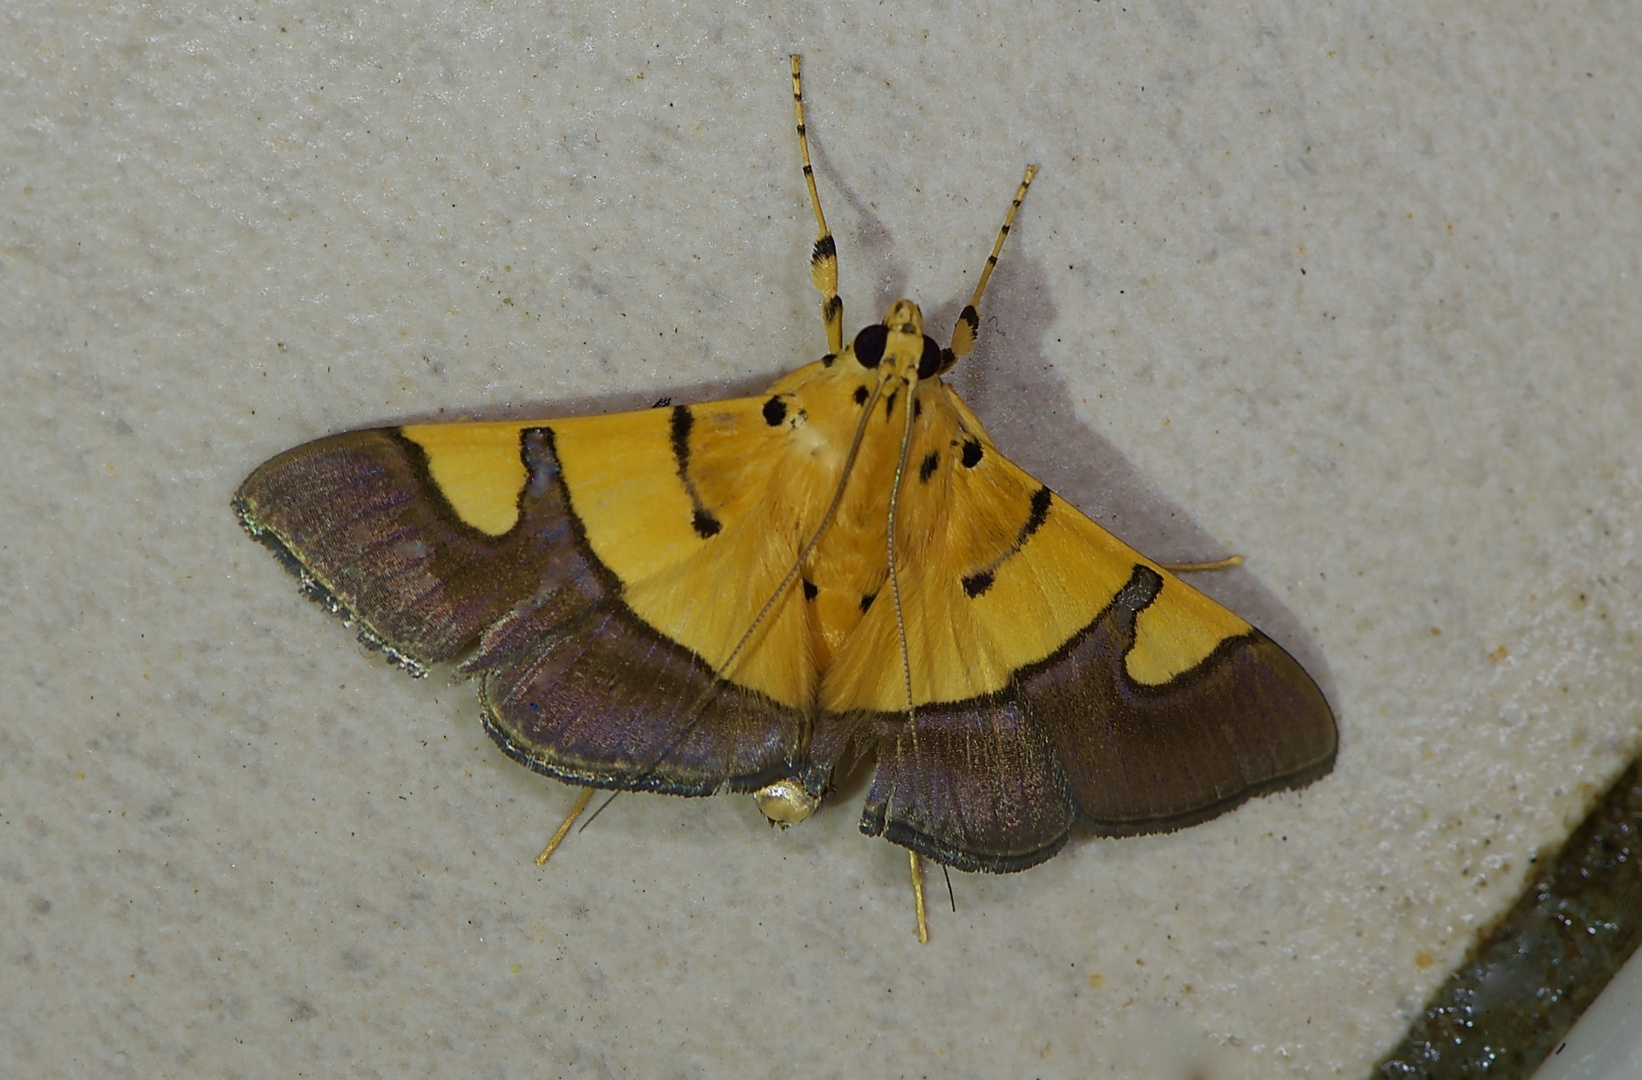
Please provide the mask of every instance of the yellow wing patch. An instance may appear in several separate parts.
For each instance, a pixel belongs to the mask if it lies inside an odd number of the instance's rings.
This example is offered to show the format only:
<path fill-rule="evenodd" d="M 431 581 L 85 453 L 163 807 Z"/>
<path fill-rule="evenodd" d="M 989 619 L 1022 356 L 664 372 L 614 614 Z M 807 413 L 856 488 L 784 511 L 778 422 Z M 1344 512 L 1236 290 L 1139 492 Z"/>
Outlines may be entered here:
<path fill-rule="evenodd" d="M 520 453 L 520 432 L 525 425 L 507 422 L 488 423 L 454 423 L 404 426 L 399 433 L 423 449 L 431 479 L 462 522 L 491 536 L 500 536 L 513 528 L 518 519 L 518 499 L 528 477 Z"/>
<path fill-rule="evenodd" d="M 1126 658 L 1126 669 L 1130 677 L 1142 685 L 1163 685 L 1197 667 L 1226 639 L 1248 634 L 1253 629 L 1246 621 L 1171 575 L 1162 572 L 1164 586 L 1157 599 L 1136 617 L 1136 642 Z"/>

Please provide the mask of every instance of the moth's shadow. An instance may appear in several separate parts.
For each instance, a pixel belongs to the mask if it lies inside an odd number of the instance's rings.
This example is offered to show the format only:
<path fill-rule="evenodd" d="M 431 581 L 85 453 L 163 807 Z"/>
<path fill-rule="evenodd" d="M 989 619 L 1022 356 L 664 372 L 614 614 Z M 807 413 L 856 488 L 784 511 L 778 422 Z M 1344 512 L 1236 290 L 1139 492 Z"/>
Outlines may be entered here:
<path fill-rule="evenodd" d="M 1109 441 L 1080 419 L 1073 392 L 1048 358 L 1044 340 L 1057 315 L 1042 263 L 1031 258 L 1004 256 L 990 285 L 977 350 L 954 370 L 949 380 L 981 418 L 998 447 L 1018 464 L 1122 540 L 1149 557 L 1162 562 L 1208 561 L 1242 553 L 1250 565 L 1185 575 L 1189 583 L 1255 624 L 1297 658 L 1331 700 L 1335 699 L 1326 661 L 1301 623 L 1249 566 L 1259 566 L 1259 556 L 1213 535 L 1152 483 Z M 955 318 L 963 299 L 935 308 L 937 327 Z"/>

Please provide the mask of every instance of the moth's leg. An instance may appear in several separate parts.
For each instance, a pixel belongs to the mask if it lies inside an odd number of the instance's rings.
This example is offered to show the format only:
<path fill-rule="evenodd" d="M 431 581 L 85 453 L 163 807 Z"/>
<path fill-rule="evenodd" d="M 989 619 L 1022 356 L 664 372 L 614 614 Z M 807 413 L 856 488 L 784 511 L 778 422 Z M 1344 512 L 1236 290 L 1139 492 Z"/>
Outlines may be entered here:
<path fill-rule="evenodd" d="M 1171 573 L 1201 572 L 1222 570 L 1242 565 L 1244 558 L 1240 555 L 1235 554 L 1222 559 L 1204 562 L 1170 563 L 1157 563 L 1160 567 Z"/>
<path fill-rule="evenodd" d="M 1037 170 L 1037 165 L 1028 165 L 970 301 L 962 311 L 955 325 L 951 343 L 944 356 L 941 371 L 946 371 L 958 360 L 969 354 L 974 347 L 980 322 L 979 305 L 1018 210 Z"/>
<path fill-rule="evenodd" d="M 537 866 L 544 865 L 569 832 L 575 822 L 585 809 L 593 792 L 592 787 L 584 788 L 568 815 L 542 851 L 535 860 Z"/>
<path fill-rule="evenodd" d="M 797 132 L 802 156 L 802 169 L 818 228 L 811 259 L 812 284 L 823 296 L 821 307 L 827 333 L 829 353 L 836 355 L 842 350 L 843 324 L 843 306 L 838 294 L 838 267 L 835 241 L 824 219 L 811 163 L 804 117 L 799 55 L 793 53 L 790 57 Z"/>
<path fill-rule="evenodd" d="M 909 850 L 911 877 L 915 901 L 918 938 L 921 944 L 928 944 L 928 935 L 922 871 L 918 855 L 915 851 Z"/>

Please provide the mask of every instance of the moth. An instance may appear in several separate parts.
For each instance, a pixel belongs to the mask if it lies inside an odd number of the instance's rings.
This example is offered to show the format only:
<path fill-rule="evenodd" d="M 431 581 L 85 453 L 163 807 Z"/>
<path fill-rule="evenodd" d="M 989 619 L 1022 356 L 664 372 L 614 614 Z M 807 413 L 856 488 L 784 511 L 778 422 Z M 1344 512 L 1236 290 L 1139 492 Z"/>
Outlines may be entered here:
<path fill-rule="evenodd" d="M 1005 457 L 943 375 L 974 348 L 983 292 L 1035 170 L 1028 168 L 971 299 L 945 348 L 925 333 L 919 306 L 904 298 L 845 343 L 837 258 L 808 157 L 798 56 L 790 61 L 802 167 L 818 229 L 811 259 L 829 350 L 756 396 L 569 419 L 421 424 L 338 433 L 284 452 L 253 471 L 232 500 L 243 526 L 299 578 L 306 593 L 357 626 L 360 638 L 417 675 L 448 662 L 476 681 L 486 732 L 518 763 L 575 786 L 690 796 L 749 791 L 772 823 L 792 824 L 813 814 L 841 770 L 866 757 L 875 767 L 859 828 L 909 849 L 916 888 L 919 856 L 965 871 L 1018 872 L 1056 855 L 1077 826 L 1107 837 L 1170 830 L 1214 817 L 1255 794 L 1310 782 L 1333 766 L 1336 726 L 1325 697 L 1299 664 L 1260 631 L 1117 539 Z"/>

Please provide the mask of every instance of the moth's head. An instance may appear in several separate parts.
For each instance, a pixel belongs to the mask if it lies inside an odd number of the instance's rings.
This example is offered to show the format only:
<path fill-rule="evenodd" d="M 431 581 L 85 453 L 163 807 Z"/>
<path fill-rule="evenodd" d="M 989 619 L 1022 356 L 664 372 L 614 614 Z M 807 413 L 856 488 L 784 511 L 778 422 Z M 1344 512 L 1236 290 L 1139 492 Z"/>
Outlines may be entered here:
<path fill-rule="evenodd" d="M 880 323 L 867 326 L 857 334 L 852 345 L 853 357 L 862 367 L 879 370 L 881 380 L 893 377 L 911 384 L 919 380 L 932 378 L 951 366 L 946 354 L 933 339 L 924 334 L 921 311 L 912 300 L 900 299 L 893 303 Z"/>

